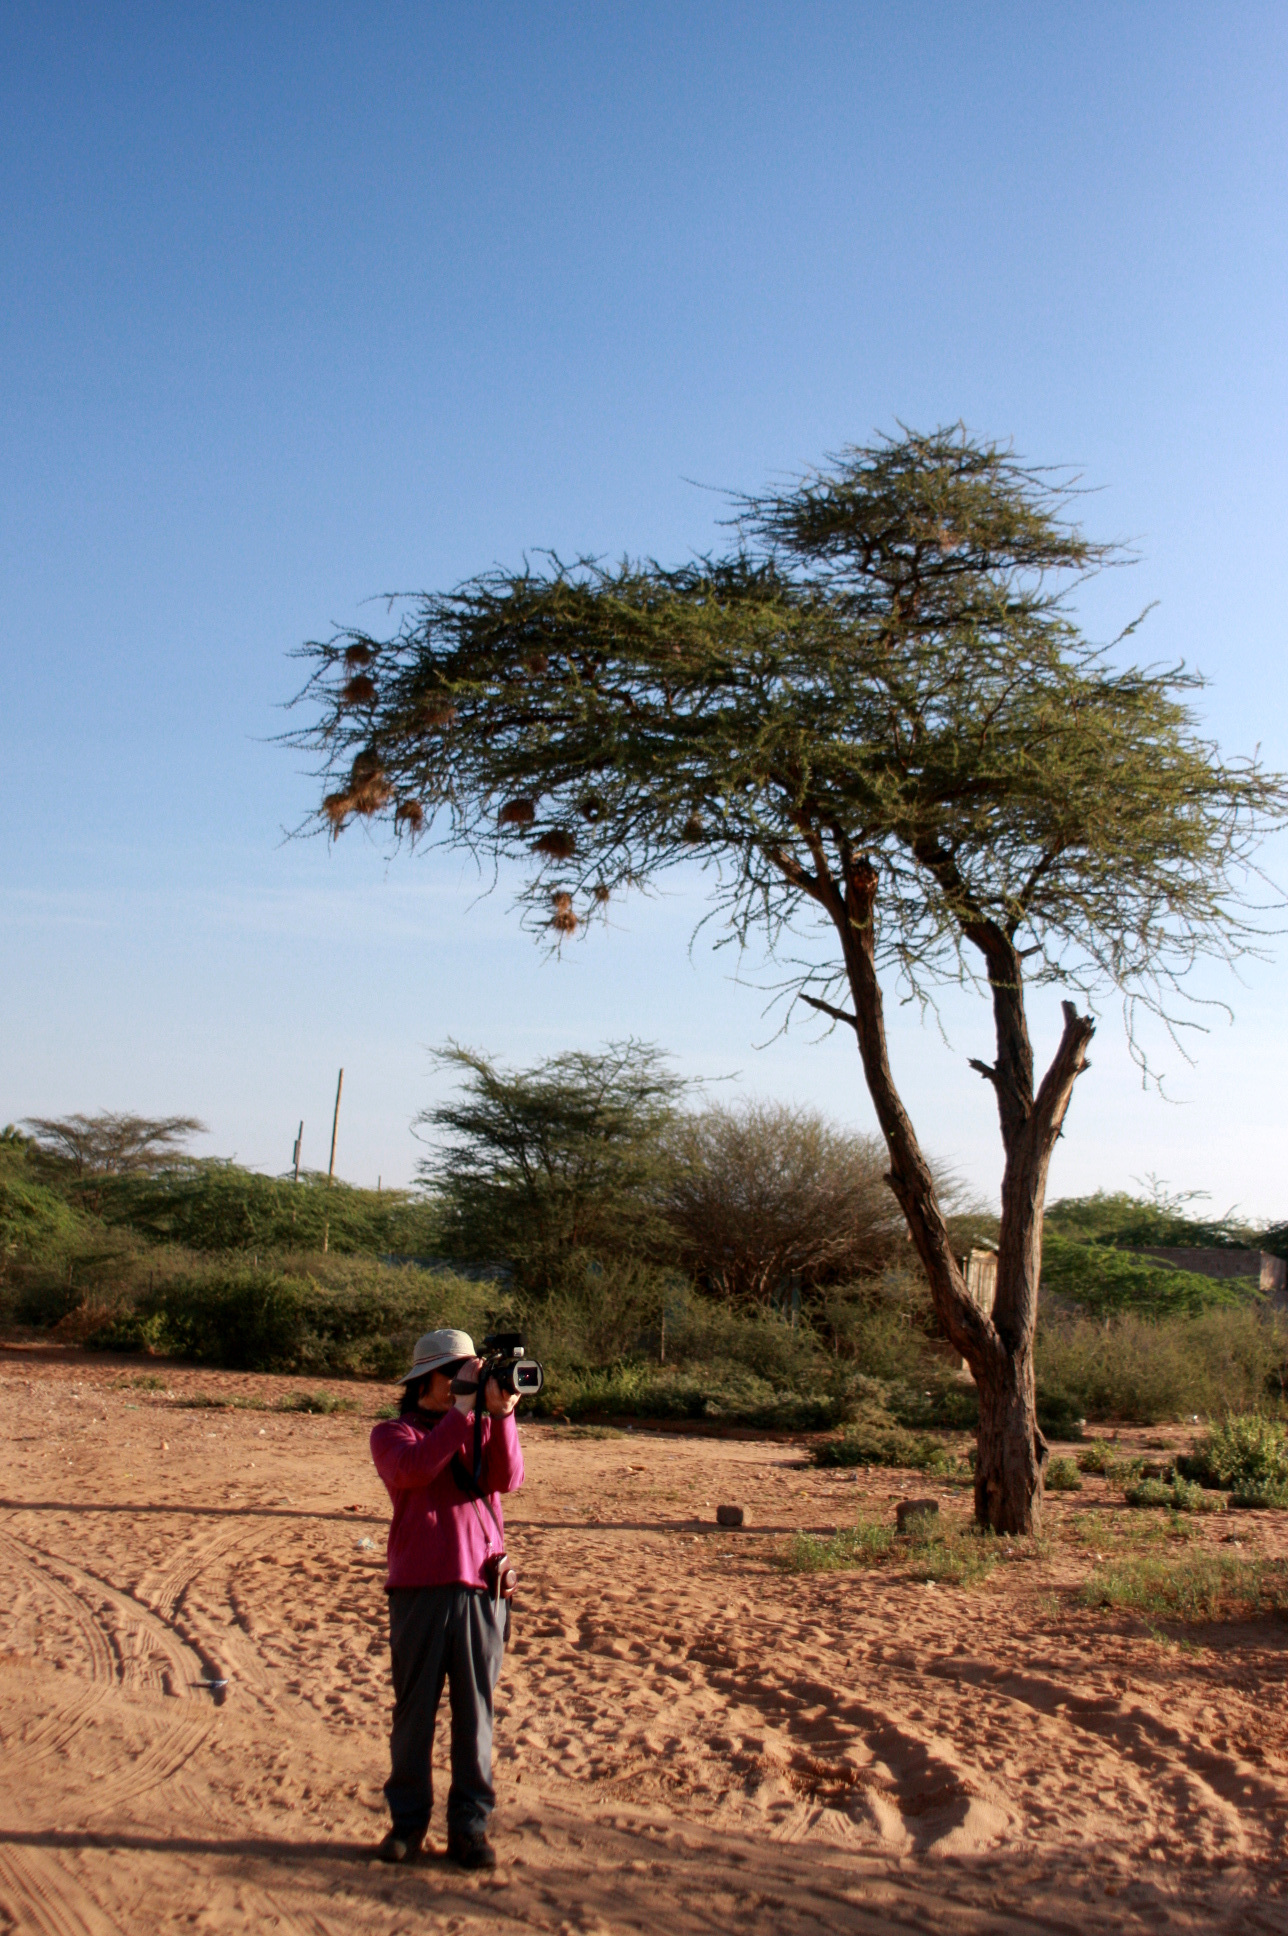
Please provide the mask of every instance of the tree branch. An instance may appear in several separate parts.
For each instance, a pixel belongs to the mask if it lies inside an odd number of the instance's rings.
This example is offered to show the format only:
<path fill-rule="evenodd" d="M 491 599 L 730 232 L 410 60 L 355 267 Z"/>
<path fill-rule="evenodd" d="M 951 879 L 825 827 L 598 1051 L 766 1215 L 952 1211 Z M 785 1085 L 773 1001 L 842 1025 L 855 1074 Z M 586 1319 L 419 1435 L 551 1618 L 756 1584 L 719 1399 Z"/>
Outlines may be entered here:
<path fill-rule="evenodd" d="M 847 1023 L 858 1032 L 859 1024 L 855 1016 L 823 1000 L 801 991 L 800 998 L 815 1009 L 828 1015 L 835 1020 Z"/>

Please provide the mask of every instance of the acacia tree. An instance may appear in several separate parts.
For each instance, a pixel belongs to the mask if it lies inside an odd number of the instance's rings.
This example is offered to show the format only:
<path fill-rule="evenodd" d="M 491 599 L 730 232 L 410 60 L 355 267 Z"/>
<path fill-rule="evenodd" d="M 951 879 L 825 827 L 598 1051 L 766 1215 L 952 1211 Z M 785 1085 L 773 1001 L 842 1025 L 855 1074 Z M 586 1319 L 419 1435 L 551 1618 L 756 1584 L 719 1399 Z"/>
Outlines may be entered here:
<path fill-rule="evenodd" d="M 529 920 L 560 942 L 615 894 L 699 855 L 713 872 L 714 896 L 740 942 L 761 931 L 800 999 L 853 1031 L 889 1159 L 889 1181 L 924 1265 L 941 1326 L 972 1368 L 981 1401 L 975 1514 L 998 1531 L 1025 1532 L 1039 1523 L 1046 1445 L 1035 1423 L 1033 1349 L 1047 1167 L 1095 1028 L 1084 1004 L 1098 986 L 1162 1006 L 1200 954 L 1236 955 L 1256 940 L 1243 871 L 1258 833 L 1285 818 L 1288 793 L 1253 761 L 1226 763 L 1198 734 L 1187 696 L 1199 682 L 1183 670 L 1121 669 L 1080 635 L 1067 602 L 1071 588 L 1115 554 L 1088 541 L 1070 518 L 1071 489 L 995 445 L 947 429 L 851 449 L 790 489 L 740 500 L 738 549 L 673 570 L 648 562 L 497 571 L 411 603 L 393 637 L 351 631 L 310 646 L 319 718 L 294 741 L 322 750 L 339 779 L 321 810 L 336 834 L 354 816 L 387 815 L 402 836 L 430 831 L 489 860 L 520 859 Z M 995 1091 L 1005 1155 L 996 1300 L 990 1314 L 968 1296 L 930 1170 L 892 1073 L 883 1018 L 883 982 L 894 976 L 924 996 L 943 978 L 977 980 L 991 998 L 995 1050 L 972 1064 Z M 1036 1072 L 1025 992 L 1063 984 L 1063 1034 L 1045 1074 Z"/>
<path fill-rule="evenodd" d="M 453 1047 L 439 1058 L 461 1071 L 464 1092 L 420 1115 L 417 1123 L 439 1134 L 420 1170 L 435 1192 L 442 1217 L 442 1238 L 451 1256 L 480 1263 L 508 1258 L 522 1289 L 548 1295 L 587 1253 L 601 1257 L 657 1250 L 669 1234 L 662 1207 L 670 1165 L 665 1142 L 685 1086 L 651 1045 L 625 1040 L 597 1054 L 576 1051 L 550 1058 L 529 1071 L 505 1071 L 475 1052 Z"/>
<path fill-rule="evenodd" d="M 90 1117 L 80 1113 L 58 1119 L 28 1118 L 24 1123 L 42 1152 L 71 1164 L 77 1176 L 153 1175 L 183 1161 L 183 1146 L 192 1135 L 208 1133 L 206 1124 L 195 1117 L 179 1116 L 162 1119 L 149 1119 L 125 1113 L 105 1112 Z"/>

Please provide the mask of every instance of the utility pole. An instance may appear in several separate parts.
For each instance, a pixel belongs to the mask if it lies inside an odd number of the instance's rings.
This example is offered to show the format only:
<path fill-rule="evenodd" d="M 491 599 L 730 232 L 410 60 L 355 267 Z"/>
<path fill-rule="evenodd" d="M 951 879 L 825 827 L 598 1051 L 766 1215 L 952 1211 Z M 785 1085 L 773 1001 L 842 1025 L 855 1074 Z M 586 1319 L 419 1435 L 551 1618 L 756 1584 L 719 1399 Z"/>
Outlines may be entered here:
<path fill-rule="evenodd" d="M 298 1185 L 299 1179 L 303 1124 L 303 1120 L 301 1120 L 294 1146 L 293 1153 L 294 1183 Z"/>
<path fill-rule="evenodd" d="M 343 1083 L 344 1071 L 342 1066 L 339 1071 L 334 1112 L 328 1176 L 328 1188 L 333 1182 L 335 1165 L 336 1143 L 338 1128 L 338 1119 Z"/>

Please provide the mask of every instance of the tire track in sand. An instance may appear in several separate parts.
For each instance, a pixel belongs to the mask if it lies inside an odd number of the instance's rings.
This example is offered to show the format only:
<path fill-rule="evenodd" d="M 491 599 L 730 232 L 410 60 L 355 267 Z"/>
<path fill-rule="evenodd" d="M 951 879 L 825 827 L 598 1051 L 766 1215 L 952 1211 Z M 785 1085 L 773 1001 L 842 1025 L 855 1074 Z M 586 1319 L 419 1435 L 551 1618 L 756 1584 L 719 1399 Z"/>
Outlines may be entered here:
<path fill-rule="evenodd" d="M 37 1745 L 45 1757 L 67 1746 L 84 1727 L 89 1712 L 114 1696 L 128 1700 L 131 1691 L 176 1697 L 184 1709 L 170 1718 L 159 1705 L 130 1703 L 133 1715 L 162 1730 L 124 1768 L 95 1785 L 86 1812 L 87 1819 L 171 1779 L 211 1733 L 212 1717 L 204 1696 L 199 1708 L 192 1700 L 193 1684 L 200 1679 L 201 1658 L 167 1624 L 127 1592 L 88 1569 L 6 1534 L 0 1536 L 11 1555 L 39 1572 L 66 1610 L 73 1613 L 90 1646 L 91 1680 L 85 1693 L 24 1744 L 27 1749 Z M 104 1626 L 91 1602 L 116 1614 L 120 1632 Z M 120 1631 L 139 1642 L 139 1652 L 127 1653 L 121 1642 Z M 149 1656 L 162 1663 L 159 1675 L 146 1664 Z M 143 1673 L 135 1671 L 141 1659 L 145 1664 Z"/>
<path fill-rule="evenodd" d="M 43 1593 L 71 1620 L 82 1637 L 89 1668 L 88 1677 L 75 1673 L 68 1685 L 69 1698 L 35 1726 L 22 1743 L 25 1752 L 37 1749 L 48 1755 L 58 1752 L 79 1730 L 87 1716 L 107 1699 L 118 1683 L 115 1654 L 104 1631 L 79 1594 L 39 1563 L 24 1543 L 6 1532 L 0 1532 L 0 1548 L 16 1568 L 33 1575 Z"/>
<path fill-rule="evenodd" d="M 114 1920 L 48 1852 L 0 1842 L 0 1906 L 17 1929 L 41 1936 L 126 1936 L 121 1924 Z"/>

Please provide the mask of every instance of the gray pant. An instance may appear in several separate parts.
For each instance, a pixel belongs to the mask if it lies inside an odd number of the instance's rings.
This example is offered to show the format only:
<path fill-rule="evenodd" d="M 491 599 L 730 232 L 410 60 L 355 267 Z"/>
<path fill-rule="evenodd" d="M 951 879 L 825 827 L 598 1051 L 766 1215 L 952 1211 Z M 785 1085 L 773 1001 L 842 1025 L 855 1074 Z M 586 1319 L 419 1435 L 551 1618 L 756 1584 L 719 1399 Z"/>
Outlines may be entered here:
<path fill-rule="evenodd" d="M 425 1835 L 432 1810 L 431 1761 L 436 1715 L 445 1679 L 449 1684 L 451 1716 L 451 1783 L 447 1804 L 448 1832 L 471 1834 L 484 1829 L 496 1800 L 491 1779 L 493 1692 L 502 1667 L 506 1605 L 479 1589 L 446 1586 L 390 1590 L 388 1596 L 395 1705 L 391 1735 L 391 1773 L 384 1790 L 395 1829 L 414 1839 Z"/>

